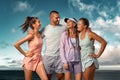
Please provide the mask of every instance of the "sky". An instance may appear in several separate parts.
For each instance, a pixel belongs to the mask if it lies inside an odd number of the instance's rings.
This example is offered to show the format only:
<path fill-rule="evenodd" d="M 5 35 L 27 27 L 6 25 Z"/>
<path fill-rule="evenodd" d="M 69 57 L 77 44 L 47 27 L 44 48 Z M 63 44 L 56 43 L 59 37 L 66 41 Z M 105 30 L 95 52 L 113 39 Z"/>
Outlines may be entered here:
<path fill-rule="evenodd" d="M 21 53 L 14 48 L 14 43 L 22 38 L 27 34 L 25 32 L 24 35 L 19 27 L 19 26 L 24 23 L 26 17 L 29 16 L 35 16 L 39 18 L 42 24 L 42 28 L 49 24 L 49 12 L 52 10 L 57 10 L 60 14 L 61 19 L 60 23 L 64 25 L 65 25 L 64 21 L 64 18 L 69 17 L 73 17 L 77 19 L 77 20 L 82 17 L 83 17 L 87 18 L 90 22 L 90 25 L 91 29 L 99 35 L 103 37 L 107 42 L 108 43 L 106 48 L 105 50 L 99 59 L 98 58 L 100 65 L 101 69 L 107 69 L 108 67 L 115 66 L 120 70 L 120 0 L 1 0 L 0 3 L 0 49 L 0 70 L 3 69 L 20 69 L 22 68 L 21 63 L 22 65 L 22 60 L 24 57 Z M 97 42 L 95 42 L 96 54 L 100 47 L 100 44 Z M 27 51 L 27 43 L 26 43 L 21 46 L 23 50 Z M 103 66 L 107 66 L 107 68 L 105 67 Z"/>

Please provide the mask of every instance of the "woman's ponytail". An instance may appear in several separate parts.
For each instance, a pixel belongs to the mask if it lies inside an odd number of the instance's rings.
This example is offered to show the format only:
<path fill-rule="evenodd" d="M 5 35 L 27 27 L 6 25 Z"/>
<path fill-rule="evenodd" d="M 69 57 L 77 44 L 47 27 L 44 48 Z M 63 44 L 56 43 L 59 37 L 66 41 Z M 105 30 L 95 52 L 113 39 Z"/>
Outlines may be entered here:
<path fill-rule="evenodd" d="M 30 26 L 33 30 L 33 28 L 31 24 L 34 23 L 35 23 L 35 19 L 39 19 L 37 17 L 33 17 L 27 16 L 25 21 L 24 24 L 23 23 L 20 27 L 22 28 L 23 32 L 26 32 Z"/>
<path fill-rule="evenodd" d="M 32 17 L 27 16 L 25 22 L 19 27 L 21 27 L 23 32 L 26 32 L 28 30 L 29 26 L 29 22 L 31 21 Z"/>

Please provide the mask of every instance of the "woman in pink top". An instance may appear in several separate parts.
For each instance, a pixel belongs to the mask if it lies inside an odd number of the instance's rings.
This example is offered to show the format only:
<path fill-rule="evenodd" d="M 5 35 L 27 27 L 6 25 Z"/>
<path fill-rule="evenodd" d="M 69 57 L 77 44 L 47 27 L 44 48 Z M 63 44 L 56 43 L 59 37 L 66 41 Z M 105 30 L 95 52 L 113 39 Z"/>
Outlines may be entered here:
<path fill-rule="evenodd" d="M 36 71 L 36 72 L 41 79 L 42 80 L 48 80 L 45 70 L 44 66 L 42 62 L 42 57 L 40 53 L 41 53 L 42 45 L 42 40 L 41 36 L 39 32 L 39 27 L 40 29 L 41 24 L 38 18 L 36 17 L 27 17 L 25 23 L 22 25 L 21 25 L 23 32 L 26 32 L 29 27 L 33 30 L 30 30 L 26 37 L 24 37 L 24 38 L 20 40 L 15 43 L 15 47 L 25 56 L 23 62 L 23 67 L 25 75 L 25 80 L 32 80 L 32 71 Z M 25 42 L 28 41 L 28 50 L 29 48 L 28 52 L 23 51 L 21 47 L 19 46 Z"/>

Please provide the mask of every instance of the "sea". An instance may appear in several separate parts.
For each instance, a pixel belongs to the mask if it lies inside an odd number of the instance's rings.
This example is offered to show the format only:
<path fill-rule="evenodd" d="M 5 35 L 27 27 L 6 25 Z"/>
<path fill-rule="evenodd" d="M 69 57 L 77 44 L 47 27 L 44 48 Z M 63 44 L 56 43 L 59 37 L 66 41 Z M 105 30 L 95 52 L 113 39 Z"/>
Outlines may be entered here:
<path fill-rule="evenodd" d="M 97 70 L 95 73 L 95 75 L 94 80 L 120 80 L 120 70 Z M 24 78 L 24 74 L 23 70 L 0 70 L 0 80 L 26 80 Z M 33 75 L 32 78 L 33 76 L 32 80 L 40 80 L 40 79 L 36 73 L 34 72 L 33 71 Z M 55 74 L 55 72 L 52 77 L 52 80 L 57 80 Z M 74 80 L 74 77 L 71 79 Z"/>

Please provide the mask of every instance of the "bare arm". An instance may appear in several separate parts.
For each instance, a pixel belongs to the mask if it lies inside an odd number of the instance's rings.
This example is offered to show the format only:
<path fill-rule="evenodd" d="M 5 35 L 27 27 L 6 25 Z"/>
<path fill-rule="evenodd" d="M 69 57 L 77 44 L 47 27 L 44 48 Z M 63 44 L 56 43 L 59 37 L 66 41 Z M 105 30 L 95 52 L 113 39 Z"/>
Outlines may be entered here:
<path fill-rule="evenodd" d="M 31 40 L 33 37 L 33 35 L 29 33 L 28 34 L 28 35 L 15 43 L 14 45 L 16 49 L 20 52 L 25 56 L 26 56 L 26 52 L 24 52 L 22 48 L 19 46 L 21 45 L 25 42 Z"/>
<path fill-rule="evenodd" d="M 94 55 L 90 55 L 90 56 L 98 58 L 101 56 L 107 44 L 107 42 L 101 37 L 95 33 L 91 31 L 89 33 L 90 38 L 94 40 L 97 40 L 100 44 L 101 42 L 101 46 L 99 51 L 97 55 L 92 54 Z"/>

